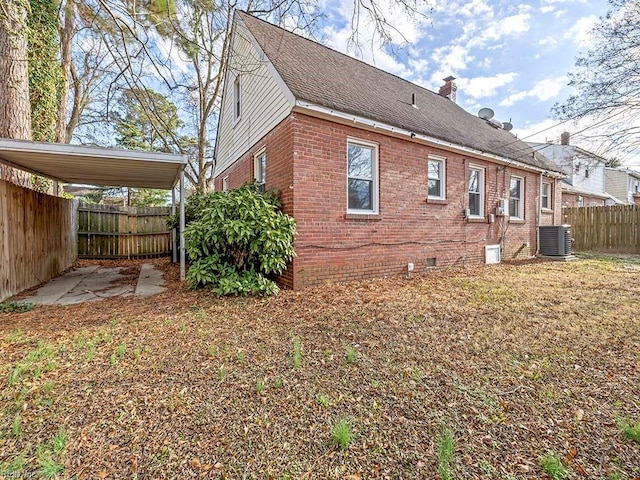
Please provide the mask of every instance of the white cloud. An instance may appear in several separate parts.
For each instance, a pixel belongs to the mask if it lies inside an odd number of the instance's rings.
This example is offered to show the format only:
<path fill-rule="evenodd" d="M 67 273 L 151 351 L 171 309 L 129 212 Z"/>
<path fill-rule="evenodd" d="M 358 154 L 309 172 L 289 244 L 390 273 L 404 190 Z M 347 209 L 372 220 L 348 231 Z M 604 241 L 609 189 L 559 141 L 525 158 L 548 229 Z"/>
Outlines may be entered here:
<path fill-rule="evenodd" d="M 461 78 L 458 83 L 465 96 L 475 99 L 479 99 L 494 96 L 499 88 L 509 84 L 517 77 L 517 74 L 513 72 L 503 73 L 489 77 Z"/>
<path fill-rule="evenodd" d="M 506 37 L 513 36 L 518 36 L 528 31 L 530 27 L 531 19 L 531 14 L 523 11 L 520 13 L 492 21 L 483 27 L 482 32 L 471 37 L 467 44 L 468 48 L 483 47 L 490 41 L 496 42 Z"/>
<path fill-rule="evenodd" d="M 592 44 L 592 31 L 598 19 L 594 14 L 589 16 L 580 18 L 575 23 L 565 34 L 563 38 L 570 40 L 580 48 L 589 48 Z"/>
<path fill-rule="evenodd" d="M 556 9 L 556 7 L 552 5 L 548 5 L 550 6 L 543 6 L 540 8 L 540 12 L 543 14 L 554 12 Z"/>
<path fill-rule="evenodd" d="M 567 76 L 562 76 L 560 77 L 552 78 L 541 80 L 534 85 L 532 89 L 525 91 L 521 91 L 510 95 L 501 101 L 499 105 L 505 107 L 511 106 L 520 101 L 526 98 L 531 97 L 541 101 L 547 101 L 557 96 L 566 84 L 567 80 Z"/>
<path fill-rule="evenodd" d="M 437 48 L 432 54 L 432 58 L 437 66 L 431 77 L 432 81 L 439 83 L 441 79 L 447 76 L 452 75 L 456 76 L 466 69 L 469 62 L 471 62 L 474 58 L 463 45 L 452 45 Z"/>
<path fill-rule="evenodd" d="M 558 44 L 559 43 L 557 37 L 553 36 L 542 37 L 538 42 L 538 45 L 543 48 L 550 49 L 551 49 L 555 48 Z"/>
<path fill-rule="evenodd" d="M 483 17 L 488 18 L 493 17 L 494 12 L 491 6 L 487 4 L 484 0 L 473 0 L 458 7 L 457 6 L 457 11 L 464 16 L 469 17 L 485 16 Z"/>

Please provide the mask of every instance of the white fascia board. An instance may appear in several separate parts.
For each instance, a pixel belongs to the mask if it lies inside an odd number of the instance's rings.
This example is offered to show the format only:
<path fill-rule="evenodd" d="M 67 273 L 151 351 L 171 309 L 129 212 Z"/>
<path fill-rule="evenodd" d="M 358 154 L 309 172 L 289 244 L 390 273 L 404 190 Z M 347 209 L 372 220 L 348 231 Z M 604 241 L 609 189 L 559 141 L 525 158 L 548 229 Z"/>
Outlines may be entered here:
<path fill-rule="evenodd" d="M 39 142 L 5 139 L 0 139 L 0 152 L 5 151 L 28 153 L 45 154 L 50 153 L 56 155 L 74 156 L 96 158 L 106 158 L 126 160 L 146 162 L 153 162 L 183 164 L 187 164 L 187 156 L 179 154 L 172 154 L 156 152 L 138 151 L 99 147 L 92 147 L 81 145 L 61 144 L 55 143 Z"/>
<path fill-rule="evenodd" d="M 297 100 L 294 110 L 313 116 L 318 116 L 349 124 L 356 124 L 361 128 L 373 130 L 383 130 L 387 133 L 419 143 L 458 153 L 469 155 L 503 165 L 516 167 L 520 169 L 542 173 L 549 177 L 556 178 L 565 178 L 564 174 L 543 169 L 497 155 L 470 148 L 404 129 L 351 114 L 342 112 L 307 102 Z"/>

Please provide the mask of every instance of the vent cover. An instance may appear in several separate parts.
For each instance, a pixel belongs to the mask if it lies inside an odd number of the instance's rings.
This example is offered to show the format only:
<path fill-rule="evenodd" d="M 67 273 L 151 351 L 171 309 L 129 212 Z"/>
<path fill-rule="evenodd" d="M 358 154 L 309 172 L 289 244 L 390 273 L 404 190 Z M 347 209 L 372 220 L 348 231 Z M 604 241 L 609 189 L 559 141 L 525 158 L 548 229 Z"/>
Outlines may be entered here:
<path fill-rule="evenodd" d="M 500 245 L 485 245 L 485 264 L 497 264 L 501 262 Z"/>
<path fill-rule="evenodd" d="M 571 235 L 571 225 L 557 225 L 555 226 L 539 226 L 539 254 L 547 256 L 567 256 L 571 255 L 572 242 Z"/>

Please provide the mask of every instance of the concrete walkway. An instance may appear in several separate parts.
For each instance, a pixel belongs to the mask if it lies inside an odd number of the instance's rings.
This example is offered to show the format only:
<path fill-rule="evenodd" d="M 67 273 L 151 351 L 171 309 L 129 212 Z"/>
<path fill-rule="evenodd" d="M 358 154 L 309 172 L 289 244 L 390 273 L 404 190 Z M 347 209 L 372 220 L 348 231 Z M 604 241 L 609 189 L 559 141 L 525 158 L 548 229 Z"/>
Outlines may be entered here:
<path fill-rule="evenodd" d="M 164 291 L 162 273 L 155 269 L 154 265 L 145 263 L 141 267 L 139 278 L 136 286 L 117 284 L 126 277 L 120 273 L 125 267 L 107 268 L 93 265 L 76 269 L 49 282 L 35 292 L 32 296 L 25 298 L 21 301 L 39 304 L 49 304 L 66 305 L 99 300 L 105 298 L 120 296 L 124 297 L 133 296 L 147 297 Z"/>

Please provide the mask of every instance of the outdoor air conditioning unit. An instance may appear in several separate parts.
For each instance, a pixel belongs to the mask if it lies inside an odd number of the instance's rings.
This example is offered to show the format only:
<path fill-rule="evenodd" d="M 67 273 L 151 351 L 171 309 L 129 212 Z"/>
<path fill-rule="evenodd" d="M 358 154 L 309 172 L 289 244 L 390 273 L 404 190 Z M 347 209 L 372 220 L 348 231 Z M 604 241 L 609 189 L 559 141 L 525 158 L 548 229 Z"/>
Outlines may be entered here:
<path fill-rule="evenodd" d="M 570 225 L 558 225 L 554 226 L 539 226 L 539 251 L 540 255 L 549 256 L 567 256 L 571 255 L 572 242 Z"/>

